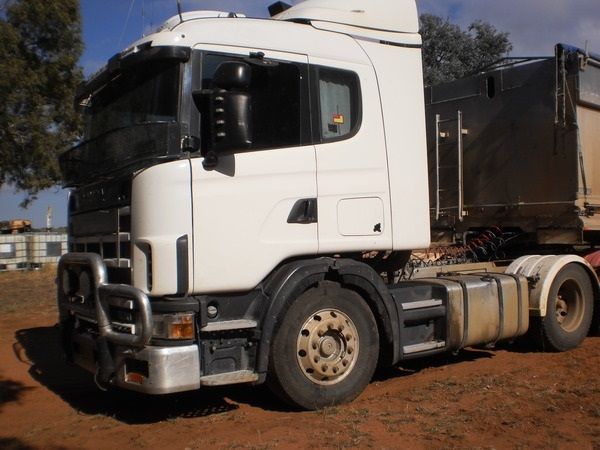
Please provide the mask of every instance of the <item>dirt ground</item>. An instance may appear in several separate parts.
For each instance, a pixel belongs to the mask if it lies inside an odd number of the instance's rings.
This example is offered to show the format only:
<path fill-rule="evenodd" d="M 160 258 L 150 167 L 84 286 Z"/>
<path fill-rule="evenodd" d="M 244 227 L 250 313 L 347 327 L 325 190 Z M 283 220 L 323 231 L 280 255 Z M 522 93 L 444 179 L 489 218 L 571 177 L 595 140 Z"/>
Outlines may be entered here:
<path fill-rule="evenodd" d="M 90 375 L 63 362 L 58 344 L 52 269 L 27 273 L 0 273 L 0 448 L 10 449 L 151 448 L 190 449 L 201 448 L 248 448 L 252 449 L 293 448 L 374 448 L 581 449 L 600 449 L 600 337 L 590 337 L 575 351 L 558 354 L 532 352 L 522 345 L 506 345 L 494 350 L 470 349 L 459 354 L 414 361 L 397 368 L 379 372 L 363 394 L 351 404 L 315 412 L 298 412 L 290 410 L 262 387 L 237 386 L 159 397 L 143 396 L 126 392 L 101 392 L 95 386 Z"/>

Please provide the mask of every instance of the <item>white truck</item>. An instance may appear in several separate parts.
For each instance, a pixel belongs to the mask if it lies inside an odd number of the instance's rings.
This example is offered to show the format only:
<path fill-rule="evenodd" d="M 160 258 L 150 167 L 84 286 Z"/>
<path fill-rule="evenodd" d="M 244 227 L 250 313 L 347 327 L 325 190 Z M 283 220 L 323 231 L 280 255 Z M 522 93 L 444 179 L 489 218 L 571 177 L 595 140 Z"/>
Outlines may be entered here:
<path fill-rule="evenodd" d="M 266 19 L 247 18 L 238 14 L 209 11 L 182 13 L 117 55 L 77 92 L 88 123 L 83 142 L 60 156 L 65 182 L 72 189 L 69 201 L 70 252 L 61 258 L 58 270 L 58 303 L 64 350 L 69 360 L 92 371 L 99 386 L 115 386 L 151 394 L 172 393 L 219 385 L 267 382 L 282 399 L 300 408 L 315 409 L 352 400 L 367 386 L 377 366 L 395 365 L 404 360 L 514 338 L 530 331 L 546 349 L 561 351 L 576 347 L 588 333 L 598 301 L 598 281 L 592 267 L 577 255 L 525 256 L 505 264 L 456 264 L 408 281 L 397 276 L 412 251 L 430 245 L 428 174 L 421 49 L 415 0 L 307 0 Z"/>

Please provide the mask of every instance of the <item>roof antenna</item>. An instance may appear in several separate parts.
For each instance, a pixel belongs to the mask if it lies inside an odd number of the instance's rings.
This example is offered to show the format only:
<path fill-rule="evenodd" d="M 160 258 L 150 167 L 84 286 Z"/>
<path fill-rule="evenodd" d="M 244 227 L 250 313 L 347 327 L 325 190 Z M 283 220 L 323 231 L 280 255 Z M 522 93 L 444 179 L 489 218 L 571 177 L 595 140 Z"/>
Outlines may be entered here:
<path fill-rule="evenodd" d="M 131 0 L 126 20 L 122 31 L 119 40 L 118 47 L 121 48 L 121 44 L 131 15 L 133 7 L 135 3 L 135 0 Z"/>
<path fill-rule="evenodd" d="M 181 0 L 177 0 L 177 4 L 178 14 L 180 19 L 180 23 L 183 22 L 181 6 Z"/>

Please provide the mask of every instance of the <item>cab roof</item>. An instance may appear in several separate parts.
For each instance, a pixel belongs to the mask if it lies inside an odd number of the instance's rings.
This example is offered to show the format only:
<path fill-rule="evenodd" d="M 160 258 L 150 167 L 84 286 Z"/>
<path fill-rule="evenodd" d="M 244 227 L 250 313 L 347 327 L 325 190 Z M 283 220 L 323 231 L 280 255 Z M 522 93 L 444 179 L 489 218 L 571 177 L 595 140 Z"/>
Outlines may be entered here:
<path fill-rule="evenodd" d="M 291 21 L 320 21 L 376 30 L 400 33 L 417 33 L 419 28 L 417 8 L 415 0 L 306 0 L 276 15 L 273 19 Z"/>

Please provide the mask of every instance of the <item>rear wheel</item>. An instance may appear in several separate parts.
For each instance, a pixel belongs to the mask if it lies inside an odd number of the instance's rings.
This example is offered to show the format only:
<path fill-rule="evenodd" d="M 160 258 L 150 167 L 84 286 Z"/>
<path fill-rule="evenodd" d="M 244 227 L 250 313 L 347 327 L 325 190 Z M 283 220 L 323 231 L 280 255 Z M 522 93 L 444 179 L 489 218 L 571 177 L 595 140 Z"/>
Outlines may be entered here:
<path fill-rule="evenodd" d="M 548 298 L 546 315 L 539 323 L 539 335 L 542 340 L 543 349 L 553 351 L 565 351 L 577 347 L 587 335 L 591 324 L 593 312 L 593 291 L 590 279 L 584 268 L 577 264 L 568 264 L 559 271 L 551 285 Z"/>
<path fill-rule="evenodd" d="M 360 394 L 369 382 L 375 369 L 379 352 L 379 342 L 376 322 L 370 309 L 362 297 L 355 292 L 341 287 L 336 283 L 324 282 L 300 295 L 287 311 L 274 337 L 270 355 L 269 384 L 273 391 L 289 404 L 305 409 L 317 409 L 350 401 Z"/>

